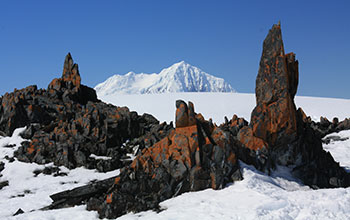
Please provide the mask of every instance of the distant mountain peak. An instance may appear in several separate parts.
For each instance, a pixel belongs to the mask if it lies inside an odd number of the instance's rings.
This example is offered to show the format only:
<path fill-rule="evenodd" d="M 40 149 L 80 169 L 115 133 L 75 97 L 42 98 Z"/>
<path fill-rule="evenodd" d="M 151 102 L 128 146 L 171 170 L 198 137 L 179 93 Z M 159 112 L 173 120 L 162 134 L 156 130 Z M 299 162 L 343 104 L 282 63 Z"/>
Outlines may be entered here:
<path fill-rule="evenodd" d="M 197 67 L 191 65 L 184 61 L 177 62 L 169 67 L 164 69 L 159 73 L 146 74 L 144 73 L 137 74 L 133 72 L 129 72 L 124 75 L 119 75 L 117 74 L 107 79 L 106 81 L 99 84 L 94 88 L 99 96 L 108 96 L 116 94 L 135 94 L 158 93 L 188 92 L 235 92 L 231 85 L 224 81 L 224 79 L 213 76 L 203 71 Z"/>
<path fill-rule="evenodd" d="M 172 65 L 184 65 L 189 64 L 183 60 L 179 62 Z"/>

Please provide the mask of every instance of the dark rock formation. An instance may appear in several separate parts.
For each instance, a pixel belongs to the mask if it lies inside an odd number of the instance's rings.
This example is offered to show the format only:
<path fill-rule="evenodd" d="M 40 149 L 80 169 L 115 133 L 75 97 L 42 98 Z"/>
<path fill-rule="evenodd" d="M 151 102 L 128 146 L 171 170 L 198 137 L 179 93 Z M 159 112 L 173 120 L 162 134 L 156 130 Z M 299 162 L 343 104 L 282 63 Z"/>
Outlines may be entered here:
<path fill-rule="evenodd" d="M 151 209 L 158 209 L 160 202 L 185 192 L 202 190 L 210 187 L 214 189 L 220 189 L 228 183 L 242 179 L 235 152 L 235 143 L 229 132 L 217 127 L 210 122 L 204 120 L 203 116 L 195 113 L 193 104 L 191 102 L 187 105 L 184 101 L 176 101 L 176 129 L 172 131 L 169 135 L 158 142 L 151 147 L 143 149 L 141 154 L 133 161 L 131 165 L 123 169 L 120 175 L 114 179 L 114 184 L 107 192 L 107 187 L 102 195 L 98 195 L 94 190 L 89 190 L 92 186 L 59 193 L 59 197 L 52 195 L 54 202 L 49 208 L 63 207 L 75 205 L 88 200 L 88 210 L 98 210 L 100 217 L 114 218 L 122 215 L 129 211 L 141 211 Z M 233 124 L 238 122 L 242 126 L 243 120 L 235 118 L 232 122 Z M 83 189 L 84 193 L 78 193 Z"/>
<path fill-rule="evenodd" d="M 107 179 L 95 182 L 93 182 L 87 185 L 75 188 L 76 189 L 69 190 L 51 195 L 50 197 L 53 201 L 54 202 L 50 205 L 46 207 L 42 208 L 42 210 L 46 210 L 53 209 L 68 207 L 81 204 L 86 200 L 92 197 L 95 197 L 105 193 L 111 186 L 114 182 L 116 177 L 112 177 Z"/>
<path fill-rule="evenodd" d="M 7 181 L 1 181 L 0 184 L 0 190 L 5 187 L 9 185 L 9 182 Z"/>
<path fill-rule="evenodd" d="M 327 119 L 321 119 L 319 126 L 315 126 L 306 116 L 302 109 L 295 110 L 294 97 L 297 91 L 298 79 L 298 64 L 293 53 L 285 54 L 283 44 L 280 24 L 273 26 L 265 40 L 264 39 L 263 50 L 259 70 L 256 82 L 256 98 L 257 104 L 252 112 L 249 126 L 243 127 L 238 134 L 238 139 L 246 149 L 238 149 L 238 157 L 247 163 L 255 165 L 258 169 L 269 172 L 276 164 L 283 165 L 288 165 L 294 167 L 294 174 L 298 177 L 306 184 L 313 187 L 342 187 L 350 185 L 350 179 L 348 174 L 334 160 L 331 155 L 323 150 L 321 139 L 323 130 L 318 131 L 317 127 L 319 128 L 331 126 L 330 130 L 324 131 L 325 134 L 334 128 L 335 132 L 337 125 L 332 127 Z M 343 127 L 346 127 L 347 122 L 343 122 Z M 336 119 L 334 123 L 338 123 Z"/>
<path fill-rule="evenodd" d="M 0 177 L 2 177 L 1 171 L 2 173 L 3 169 L 4 171 L 5 165 L 4 163 L 0 161 Z"/>
<path fill-rule="evenodd" d="M 26 131 L 21 135 L 30 141 L 26 142 L 15 152 L 15 156 L 22 161 L 42 164 L 53 162 L 57 165 L 63 165 L 69 168 L 74 168 L 78 166 L 84 166 L 88 168 L 96 168 L 101 171 L 107 171 L 122 167 L 131 162 L 126 160 L 126 153 L 131 153 L 133 147 L 138 145 L 141 149 L 145 146 L 149 146 L 163 138 L 173 129 L 172 125 L 162 124 L 152 116 L 147 114 L 140 116 L 135 112 L 130 112 L 128 108 L 109 105 L 98 100 L 95 92 L 92 88 L 82 85 L 78 65 L 74 63 L 70 54 L 65 58 L 62 77 L 54 80 L 50 83 L 47 90 L 39 89 L 34 85 L 21 90 L 16 90 L 12 93 L 7 93 L 1 98 L 0 115 L 0 129 L 8 135 L 11 135 L 15 128 L 27 126 Z M 108 156 L 109 160 L 94 159 L 91 155 Z M 128 140 L 132 141 L 125 145 Z"/>
<path fill-rule="evenodd" d="M 49 84 L 48 88 L 48 92 L 50 97 L 56 99 L 62 99 L 64 102 L 69 101 L 73 101 L 81 104 L 85 104 L 89 101 L 98 102 L 96 92 L 92 88 L 85 86 L 81 84 L 81 78 L 79 73 L 78 64 L 74 63 L 70 53 L 69 52 L 65 59 L 62 76 L 61 78 L 55 79 Z"/>
<path fill-rule="evenodd" d="M 327 118 L 321 116 L 320 121 L 321 122 L 315 122 L 310 120 L 312 119 L 308 118 L 307 118 L 306 122 L 310 124 L 310 125 L 313 129 L 318 137 L 321 138 L 322 138 L 331 133 L 338 132 L 344 130 L 349 130 L 350 128 L 350 119 L 344 119 L 343 121 L 339 122 L 338 118 L 334 118 L 331 123 Z"/>
<path fill-rule="evenodd" d="M 13 214 L 13 216 L 19 215 L 24 213 L 24 212 L 21 208 L 17 210 L 16 213 Z"/>
<path fill-rule="evenodd" d="M 141 155 L 136 158 L 131 165 L 122 171 L 119 177 L 116 178 L 113 186 L 104 197 L 94 198 L 90 199 L 88 203 L 88 209 L 98 210 L 100 217 L 114 218 L 124 214 L 129 211 L 141 211 L 151 209 L 158 209 L 159 202 L 178 195 L 184 192 L 202 190 L 210 187 L 214 189 L 219 189 L 223 187 L 228 183 L 242 178 L 234 149 L 234 144 L 231 136 L 226 132 L 207 121 L 205 121 L 201 115 L 194 112 L 194 105 L 190 102 L 187 106 L 185 102 L 179 100 L 176 103 L 176 129 L 163 139 L 151 147 L 143 150 Z"/>
<path fill-rule="evenodd" d="M 295 60 L 295 55 L 292 53 L 285 55 L 280 25 L 274 25 L 270 31 L 263 44 L 263 50 L 258 75 L 256 81 L 256 99 L 257 105 L 252 112 L 249 127 L 244 128 L 239 134 L 239 138 L 246 147 L 256 150 L 274 153 L 278 151 L 281 153 L 288 152 L 288 144 L 297 137 L 297 125 L 296 108 L 294 102 L 294 97 L 297 91 L 298 77 L 298 61 Z M 276 155 L 277 158 L 283 155 Z"/>
<path fill-rule="evenodd" d="M 58 167 L 53 166 L 49 166 L 42 169 L 37 169 L 33 171 L 35 177 L 39 175 L 40 174 L 49 175 L 53 174 L 54 177 L 61 176 L 67 176 L 68 174 L 64 172 L 61 172 L 61 169 Z"/>
<path fill-rule="evenodd" d="M 4 163 L 0 161 L 0 174 L 3 169 L 4 171 L 5 164 Z"/>

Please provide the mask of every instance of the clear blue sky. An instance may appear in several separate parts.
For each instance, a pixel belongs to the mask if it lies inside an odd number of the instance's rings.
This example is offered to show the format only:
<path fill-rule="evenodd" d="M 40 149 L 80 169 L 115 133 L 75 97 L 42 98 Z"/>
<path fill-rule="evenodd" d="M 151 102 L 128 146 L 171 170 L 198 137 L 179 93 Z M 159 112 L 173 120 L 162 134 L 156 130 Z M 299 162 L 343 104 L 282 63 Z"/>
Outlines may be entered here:
<path fill-rule="evenodd" d="M 179 61 L 183 60 L 211 74 L 224 78 L 239 92 L 254 93 L 255 81 L 262 49 L 262 43 L 272 25 L 281 19 L 282 31 L 286 52 L 295 52 L 300 66 L 300 81 L 297 95 L 346 98 L 350 100 L 350 1 L 271 1 L 183 0 L 166 0 L 64 1 L 30 1 L 0 0 L 0 95 L 17 88 L 21 88 L 35 83 L 41 88 L 46 88 L 52 79 L 61 76 L 64 57 L 70 51 L 74 59 L 79 65 L 83 84 L 93 87 L 115 73 L 123 74 L 129 71 L 152 73 Z"/>

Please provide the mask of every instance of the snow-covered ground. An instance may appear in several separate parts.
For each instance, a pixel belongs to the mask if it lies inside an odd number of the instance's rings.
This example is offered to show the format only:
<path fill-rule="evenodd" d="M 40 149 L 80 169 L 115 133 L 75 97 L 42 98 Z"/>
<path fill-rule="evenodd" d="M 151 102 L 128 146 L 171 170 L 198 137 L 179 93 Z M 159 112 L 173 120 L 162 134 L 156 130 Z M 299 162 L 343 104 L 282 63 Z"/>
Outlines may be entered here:
<path fill-rule="evenodd" d="M 40 174 L 35 177 L 33 171 L 52 166 L 53 164 L 40 165 L 33 163 L 26 163 L 20 162 L 16 159 L 12 162 L 4 158 L 7 156 L 12 157 L 14 152 L 20 145 L 23 140 L 18 134 L 26 128 L 20 128 L 15 130 L 12 137 L 0 137 L 0 161 L 5 162 L 5 168 L 1 173 L 0 182 L 5 181 L 9 181 L 9 185 L 0 190 L 0 219 L 75 219 L 98 219 L 96 212 L 87 212 L 84 207 L 77 207 L 59 210 L 47 211 L 36 211 L 39 209 L 51 204 L 52 200 L 48 196 L 52 194 L 84 185 L 93 180 L 99 180 L 115 176 L 119 174 L 119 170 L 113 171 L 106 173 L 99 173 L 94 170 L 90 170 L 83 168 L 78 168 L 71 170 L 64 167 L 59 167 L 62 172 L 67 173 L 67 176 L 57 176 Z M 28 214 L 26 214 L 10 217 L 20 208 Z M 5 147 L 10 145 L 16 145 L 12 147 Z"/>
<path fill-rule="evenodd" d="M 140 114 L 146 113 L 150 113 L 155 116 L 158 120 L 170 122 L 174 120 L 175 114 L 175 102 L 177 99 L 181 99 L 185 101 L 192 101 L 195 107 L 195 111 L 202 114 L 206 119 L 212 118 L 214 122 L 219 124 L 223 122 L 226 115 L 229 120 L 235 114 L 249 121 L 251 112 L 256 105 L 255 94 L 235 93 L 165 93 L 161 94 L 152 94 L 132 95 L 120 94 L 108 96 L 99 96 L 98 98 L 108 103 L 111 103 L 118 106 L 127 106 L 131 111 L 136 111 Z M 297 107 L 302 107 L 305 113 L 315 121 L 319 121 L 320 116 L 326 117 L 330 120 L 337 116 L 340 120 L 350 117 L 350 100 L 346 99 L 324 98 L 296 96 L 295 100 Z"/>
<path fill-rule="evenodd" d="M 290 176 L 287 168 L 279 167 L 270 177 L 245 164 L 241 163 L 244 179 L 218 191 L 208 189 L 203 191 L 187 193 L 160 203 L 164 211 L 158 213 L 151 211 L 137 213 L 130 213 L 119 218 L 124 220 L 135 219 L 204 219 L 350 219 L 350 188 L 346 188 L 313 190 L 301 184 Z M 102 179 L 117 175 L 119 171 L 100 173 L 82 168 L 70 170 L 60 166 L 61 172 L 65 172 L 69 175 L 55 177 L 51 175 L 40 174 L 35 177 L 34 170 L 42 169 L 53 164 L 42 165 L 23 163 L 16 160 L 11 162 L 4 158 L 7 154 L 10 158 L 23 139 L 18 136 L 23 128 L 16 130 L 12 137 L 0 137 L 0 161 L 5 162 L 5 168 L 1 173 L 0 182 L 8 180 L 10 185 L 0 190 L 0 219 L 58 219 L 99 219 L 96 212 L 86 211 L 84 206 L 48 211 L 37 210 L 51 203 L 50 194 L 77 187 L 85 184 L 95 179 Z M 251 94 L 218 94 L 183 93 L 179 94 L 165 94 L 136 96 L 126 95 L 115 97 L 114 104 L 119 105 L 127 105 L 132 110 L 137 110 L 140 114 L 145 112 L 153 114 L 162 121 L 172 121 L 175 113 L 175 99 L 193 100 L 197 112 L 203 113 L 206 118 L 212 117 L 214 121 L 222 122 L 224 115 L 232 117 L 233 112 L 248 119 L 251 111 L 255 104 L 255 97 Z M 333 99 L 302 97 L 296 97 L 297 106 L 302 106 L 307 114 L 317 118 L 322 115 L 331 118 L 337 115 L 341 120 L 346 117 L 350 117 L 350 101 L 342 99 Z M 342 141 L 332 141 L 324 147 L 343 166 L 350 170 L 350 139 Z M 331 134 L 327 137 L 336 135 L 343 139 L 350 138 L 350 131 L 343 131 L 336 134 Z M 23 215 L 11 216 L 20 208 L 25 211 Z M 8 145 L 16 145 L 9 149 Z"/>

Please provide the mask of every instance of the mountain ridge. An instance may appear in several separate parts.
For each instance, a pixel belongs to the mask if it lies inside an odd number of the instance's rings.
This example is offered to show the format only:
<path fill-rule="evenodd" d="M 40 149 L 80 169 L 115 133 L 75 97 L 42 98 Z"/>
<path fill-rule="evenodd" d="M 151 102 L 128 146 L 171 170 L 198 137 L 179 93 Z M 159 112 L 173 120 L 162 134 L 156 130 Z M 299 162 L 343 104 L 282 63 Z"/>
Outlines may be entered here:
<path fill-rule="evenodd" d="M 136 73 L 131 71 L 123 75 L 116 74 L 110 77 L 105 81 L 95 86 L 95 90 L 99 96 L 103 96 L 117 94 L 148 94 L 163 93 L 186 92 L 236 92 L 229 83 L 225 82 L 223 78 L 216 77 L 207 73 L 196 67 L 189 64 L 184 61 L 176 63 L 169 67 L 165 68 L 158 73 L 153 73 L 149 74 L 145 73 Z"/>

